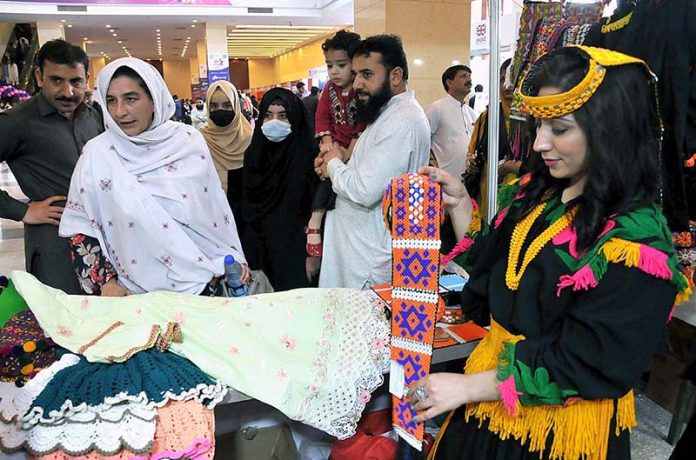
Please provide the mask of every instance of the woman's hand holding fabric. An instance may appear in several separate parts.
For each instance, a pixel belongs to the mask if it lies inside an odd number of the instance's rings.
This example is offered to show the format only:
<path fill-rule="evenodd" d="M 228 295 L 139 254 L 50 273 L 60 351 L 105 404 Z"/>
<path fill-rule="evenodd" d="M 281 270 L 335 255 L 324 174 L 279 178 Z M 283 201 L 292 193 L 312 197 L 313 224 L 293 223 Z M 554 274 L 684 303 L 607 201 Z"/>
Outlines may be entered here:
<path fill-rule="evenodd" d="M 474 374 L 435 373 L 420 380 L 410 388 L 407 395 L 414 405 L 414 409 L 418 412 L 418 416 L 414 418 L 415 422 L 425 421 L 445 412 L 453 410 L 465 404 L 485 401 L 500 400 L 500 394 L 497 386 L 496 371 L 493 370 Z M 424 388 L 426 397 L 422 400 L 418 400 L 417 393 L 423 394 L 422 390 L 416 390 L 420 387 Z"/>
<path fill-rule="evenodd" d="M 110 297 L 116 297 L 127 296 L 131 293 L 124 287 L 118 284 L 116 277 L 113 277 L 106 283 L 101 287 L 101 296 Z"/>

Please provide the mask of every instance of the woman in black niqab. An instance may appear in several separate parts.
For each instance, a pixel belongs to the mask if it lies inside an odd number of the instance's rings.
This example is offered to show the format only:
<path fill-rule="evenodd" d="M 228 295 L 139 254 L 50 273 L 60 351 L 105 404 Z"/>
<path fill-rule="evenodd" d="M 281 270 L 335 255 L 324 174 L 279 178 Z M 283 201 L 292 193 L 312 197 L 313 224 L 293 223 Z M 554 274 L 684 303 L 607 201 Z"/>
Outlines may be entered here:
<path fill-rule="evenodd" d="M 242 241 L 252 269 L 263 269 L 275 290 L 279 291 L 310 286 L 305 269 L 306 257 L 304 228 L 311 212 L 311 201 L 317 180 L 313 170 L 313 162 L 319 150 L 309 125 L 307 112 L 299 98 L 291 92 L 282 88 L 275 88 L 268 91 L 260 102 L 258 123 L 255 128 L 250 145 L 246 153 L 243 174 L 242 215 L 248 226 Z M 263 124 L 273 120 L 268 107 L 280 105 L 284 108 L 291 131 L 283 140 L 271 141 L 264 132 Z"/>

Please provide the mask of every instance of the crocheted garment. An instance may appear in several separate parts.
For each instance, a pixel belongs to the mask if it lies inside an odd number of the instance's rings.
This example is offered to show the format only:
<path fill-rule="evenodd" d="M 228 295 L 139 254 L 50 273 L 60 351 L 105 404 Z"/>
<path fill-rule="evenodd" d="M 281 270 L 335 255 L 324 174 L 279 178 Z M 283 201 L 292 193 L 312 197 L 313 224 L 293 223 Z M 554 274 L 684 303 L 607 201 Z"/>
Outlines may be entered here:
<path fill-rule="evenodd" d="M 105 411 L 124 403 L 147 410 L 162 406 L 171 400 L 186 400 L 193 399 L 211 408 L 221 401 L 227 390 L 222 383 L 213 379 L 199 369 L 187 359 L 168 352 L 161 352 L 153 349 L 137 353 L 124 363 L 108 364 L 90 363 L 83 357 L 78 364 L 56 374 L 32 404 L 30 410 L 21 418 L 26 427 L 40 422 L 46 424 L 58 424 L 67 419 L 89 420 L 102 418 Z"/>
<path fill-rule="evenodd" d="M 387 225 L 391 225 L 393 262 L 392 267 L 392 323 L 391 358 L 403 366 L 406 386 L 411 386 L 429 374 L 439 297 L 438 288 L 440 253 L 440 226 L 443 218 L 440 185 L 424 176 L 412 173 L 393 179 L 385 194 L 383 208 Z M 400 398 L 393 396 L 393 423 L 395 431 L 412 446 L 418 450 L 422 447 L 424 424 L 411 421 L 416 414 L 405 394 Z"/>
<path fill-rule="evenodd" d="M 145 453 L 124 449 L 114 455 L 105 456 L 97 451 L 93 451 L 78 457 L 69 454 L 61 449 L 45 455 L 30 457 L 39 460 L 161 460 L 170 459 L 174 460 L 183 459 L 200 460 L 213 458 L 215 440 L 214 436 L 215 424 L 213 411 L 193 400 L 186 401 L 171 401 L 164 406 L 157 409 L 157 422 L 151 449 Z"/>
<path fill-rule="evenodd" d="M 383 310 L 375 307 L 369 293 L 350 289 L 305 289 L 239 298 L 213 298 L 167 292 L 156 292 L 119 298 L 70 296 L 42 284 L 31 275 L 23 272 L 13 272 L 12 279 L 43 327 L 58 344 L 74 352 L 88 344 L 93 344 L 85 353 L 87 360 L 108 363 L 108 356 L 123 356 L 133 348 L 148 342 L 144 331 L 156 326 L 163 331 L 168 323 L 177 323 L 180 328 L 181 343 L 172 342 L 169 351 L 187 358 L 204 372 L 245 394 L 275 407 L 291 418 L 313 426 L 341 439 L 352 436 L 370 394 L 383 382 L 382 372 L 389 360 L 388 336 L 389 327 Z"/>

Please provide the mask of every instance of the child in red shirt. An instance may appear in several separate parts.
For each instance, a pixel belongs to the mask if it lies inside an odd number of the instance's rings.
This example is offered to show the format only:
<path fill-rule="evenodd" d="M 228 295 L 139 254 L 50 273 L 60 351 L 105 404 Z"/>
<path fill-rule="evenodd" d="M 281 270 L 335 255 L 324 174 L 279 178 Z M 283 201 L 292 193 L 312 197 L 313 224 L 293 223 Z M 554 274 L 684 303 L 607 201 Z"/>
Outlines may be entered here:
<path fill-rule="evenodd" d="M 320 154 L 331 151 L 334 141 L 351 152 L 359 134 L 366 128 L 365 124 L 355 122 L 356 102 L 353 89 L 352 52 L 360 41 L 360 35 L 342 30 L 322 44 L 330 80 L 324 87 L 317 109 L 315 120 L 316 137 L 320 138 Z M 312 215 L 306 229 L 307 237 L 307 276 L 312 279 L 318 273 L 319 259 L 322 255 L 321 232 L 322 221 L 326 211 L 334 208 L 336 196 L 329 180 L 325 180 L 318 187 L 312 206 Z"/>

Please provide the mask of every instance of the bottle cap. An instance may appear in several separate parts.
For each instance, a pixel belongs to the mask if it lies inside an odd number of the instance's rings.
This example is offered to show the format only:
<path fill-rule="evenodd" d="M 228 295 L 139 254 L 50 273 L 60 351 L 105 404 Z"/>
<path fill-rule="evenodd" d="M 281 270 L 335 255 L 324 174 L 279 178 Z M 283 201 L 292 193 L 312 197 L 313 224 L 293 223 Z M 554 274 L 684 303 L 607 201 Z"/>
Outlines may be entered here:
<path fill-rule="evenodd" d="M 224 259 L 224 264 L 227 265 L 233 265 L 235 262 L 235 260 L 233 256 L 231 255 L 226 255 Z"/>

